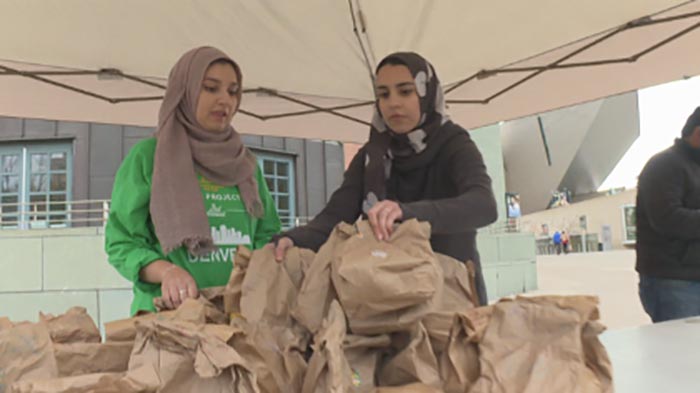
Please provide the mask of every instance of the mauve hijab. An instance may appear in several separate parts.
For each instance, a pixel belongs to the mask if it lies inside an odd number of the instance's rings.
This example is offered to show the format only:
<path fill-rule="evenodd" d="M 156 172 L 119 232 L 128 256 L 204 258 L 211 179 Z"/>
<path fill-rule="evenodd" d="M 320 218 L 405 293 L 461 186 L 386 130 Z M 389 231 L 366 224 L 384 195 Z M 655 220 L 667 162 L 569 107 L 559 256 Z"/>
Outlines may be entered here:
<path fill-rule="evenodd" d="M 199 47 L 189 51 L 182 56 L 171 70 L 164 98 L 159 111 L 158 128 L 155 135 L 157 139 L 152 180 L 150 211 L 156 234 L 162 248 L 166 254 L 179 247 L 184 245 L 192 255 L 206 255 L 216 248 L 213 243 L 197 173 L 217 184 L 228 186 L 238 186 L 243 201 L 249 214 L 259 218 L 264 215 L 255 175 L 257 166 L 254 156 L 243 144 L 240 135 L 230 125 L 222 132 L 213 132 L 203 129 L 196 119 L 197 104 L 204 76 L 211 63 L 222 61 L 232 65 L 238 77 L 239 88 L 237 92 L 239 105 L 241 97 L 242 74 L 237 64 L 222 51 L 211 47 Z"/>

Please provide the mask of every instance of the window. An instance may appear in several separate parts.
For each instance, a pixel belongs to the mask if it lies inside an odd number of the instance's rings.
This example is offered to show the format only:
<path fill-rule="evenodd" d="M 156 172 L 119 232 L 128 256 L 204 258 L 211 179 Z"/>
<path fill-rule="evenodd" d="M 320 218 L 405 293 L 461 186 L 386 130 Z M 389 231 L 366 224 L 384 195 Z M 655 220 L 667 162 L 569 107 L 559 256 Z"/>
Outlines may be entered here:
<path fill-rule="evenodd" d="M 623 236 L 625 244 L 632 244 L 636 242 L 636 209 L 635 205 L 626 205 L 622 207 L 623 221 Z"/>
<path fill-rule="evenodd" d="M 293 158 L 286 156 L 261 153 L 257 153 L 258 161 L 261 168 L 269 190 L 275 202 L 281 221 L 283 229 L 288 229 L 295 226 L 296 215 L 294 173 L 294 162 Z"/>
<path fill-rule="evenodd" d="M 71 152 L 72 146 L 69 142 L 58 144 L 43 144 L 9 145 L 0 146 L 0 228 L 29 228 L 66 226 L 68 219 L 66 212 L 71 195 L 72 179 L 71 180 L 72 157 Z"/>

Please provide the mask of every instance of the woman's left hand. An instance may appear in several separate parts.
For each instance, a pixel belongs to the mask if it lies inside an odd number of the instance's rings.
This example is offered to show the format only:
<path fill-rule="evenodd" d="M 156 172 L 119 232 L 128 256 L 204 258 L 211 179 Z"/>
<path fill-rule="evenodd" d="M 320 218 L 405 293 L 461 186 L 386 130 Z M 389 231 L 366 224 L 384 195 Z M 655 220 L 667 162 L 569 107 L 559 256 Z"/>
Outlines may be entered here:
<path fill-rule="evenodd" d="M 384 200 L 375 204 L 367 213 L 370 224 L 377 239 L 381 241 L 389 239 L 393 231 L 393 224 L 398 220 L 402 219 L 403 213 L 398 203 L 390 200 Z"/>

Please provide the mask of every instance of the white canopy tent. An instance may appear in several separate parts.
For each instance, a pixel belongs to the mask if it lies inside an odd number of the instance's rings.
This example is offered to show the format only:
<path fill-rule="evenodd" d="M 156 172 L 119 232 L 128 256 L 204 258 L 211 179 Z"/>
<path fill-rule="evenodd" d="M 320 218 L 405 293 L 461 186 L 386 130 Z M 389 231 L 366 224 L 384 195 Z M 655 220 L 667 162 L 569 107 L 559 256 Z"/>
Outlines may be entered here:
<path fill-rule="evenodd" d="M 168 70 L 182 53 L 197 45 L 214 45 L 228 53 L 242 66 L 246 93 L 234 124 L 245 133 L 363 142 L 367 136 L 373 98 L 371 72 L 381 57 L 396 50 L 414 50 L 432 61 L 449 92 L 447 96 L 453 118 L 466 127 L 480 126 L 700 74 L 700 4 L 696 1 L 662 0 L 571 1 L 551 0 L 512 1 L 440 0 L 342 0 L 174 1 L 0 0 L 0 116 L 9 116 L 153 126 Z"/>

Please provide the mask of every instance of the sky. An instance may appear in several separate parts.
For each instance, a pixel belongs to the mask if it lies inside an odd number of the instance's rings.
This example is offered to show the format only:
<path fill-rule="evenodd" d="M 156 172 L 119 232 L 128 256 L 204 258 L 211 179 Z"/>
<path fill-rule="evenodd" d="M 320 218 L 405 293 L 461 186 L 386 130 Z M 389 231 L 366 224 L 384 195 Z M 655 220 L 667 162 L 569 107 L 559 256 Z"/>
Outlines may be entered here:
<path fill-rule="evenodd" d="M 640 124 L 640 136 L 632 145 L 608 177 L 602 184 L 599 191 L 622 187 L 631 188 L 636 187 L 637 177 L 644 165 L 651 156 L 673 144 L 674 139 L 678 137 L 687 118 L 700 103 L 700 76 L 684 80 L 677 81 L 640 90 L 638 91 Z"/>

